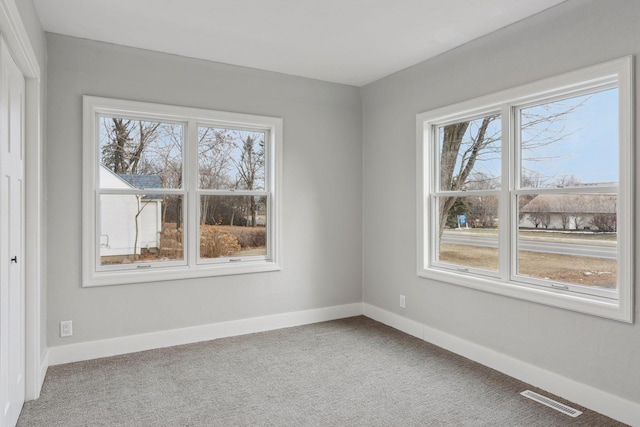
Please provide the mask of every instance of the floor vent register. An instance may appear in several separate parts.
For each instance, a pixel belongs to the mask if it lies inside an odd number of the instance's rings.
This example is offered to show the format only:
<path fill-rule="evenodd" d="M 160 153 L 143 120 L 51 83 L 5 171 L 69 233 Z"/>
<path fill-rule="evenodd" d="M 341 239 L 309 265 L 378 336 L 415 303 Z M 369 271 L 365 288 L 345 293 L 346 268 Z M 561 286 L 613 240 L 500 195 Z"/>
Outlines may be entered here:
<path fill-rule="evenodd" d="M 527 390 L 523 392 L 522 391 L 521 395 L 543 404 L 556 410 L 572 417 L 576 417 L 583 413 L 582 412 L 563 404 L 551 399 L 529 390 Z"/>

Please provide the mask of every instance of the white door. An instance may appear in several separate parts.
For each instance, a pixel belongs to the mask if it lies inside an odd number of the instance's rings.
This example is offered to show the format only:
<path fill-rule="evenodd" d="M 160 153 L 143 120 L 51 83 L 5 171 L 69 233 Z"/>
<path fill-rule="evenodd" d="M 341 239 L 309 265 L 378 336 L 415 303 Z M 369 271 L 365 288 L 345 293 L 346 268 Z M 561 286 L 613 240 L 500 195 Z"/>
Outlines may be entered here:
<path fill-rule="evenodd" d="M 8 51 L 3 39 L 0 43 L 0 229 L 0 380 L 0 427 L 10 427 L 15 425 L 24 402 L 25 390 L 25 334 L 24 237 L 24 117 L 25 80 Z"/>

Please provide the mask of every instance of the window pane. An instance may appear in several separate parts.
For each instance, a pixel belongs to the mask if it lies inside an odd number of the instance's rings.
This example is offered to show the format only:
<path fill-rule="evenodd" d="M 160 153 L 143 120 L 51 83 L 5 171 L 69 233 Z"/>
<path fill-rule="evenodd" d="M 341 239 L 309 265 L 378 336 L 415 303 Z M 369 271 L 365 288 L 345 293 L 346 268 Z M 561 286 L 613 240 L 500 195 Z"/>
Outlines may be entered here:
<path fill-rule="evenodd" d="M 141 195 L 100 195 L 100 265 L 140 263 L 180 260 L 184 260 L 183 237 L 183 205 L 181 196 Z"/>
<path fill-rule="evenodd" d="M 618 89 L 612 89 L 586 95 L 543 104 L 521 110 L 521 187 L 530 188 L 618 183 Z"/>
<path fill-rule="evenodd" d="M 198 164 L 199 170 L 199 188 L 206 189 L 237 190 L 265 190 L 265 146 L 266 136 L 265 132 L 248 131 L 202 126 L 198 128 L 199 142 L 198 148 L 199 158 Z"/>
<path fill-rule="evenodd" d="M 519 274 L 557 282 L 588 286 L 615 288 L 617 281 L 617 215 L 616 211 L 617 199 L 615 194 L 541 194 L 519 196 L 518 267 Z"/>
<path fill-rule="evenodd" d="M 200 258 L 237 257 L 261 255 L 266 255 L 267 227 L 267 198 L 263 196 L 214 196 L 208 195 L 200 197 Z"/>
<path fill-rule="evenodd" d="M 491 115 L 485 117 L 444 126 L 438 128 L 438 140 L 440 152 L 440 191 L 487 189 L 499 188 L 501 184 L 501 121 L 499 115 Z"/>
<path fill-rule="evenodd" d="M 99 117 L 99 145 L 100 167 L 99 178 L 100 188 L 182 188 L 182 151 L 184 135 L 183 125 L 130 119 L 118 117 Z"/>
<path fill-rule="evenodd" d="M 441 197 L 436 199 L 439 207 L 440 229 L 438 260 L 466 267 L 470 267 L 498 271 L 498 222 L 497 218 L 498 206 L 498 198 L 494 196 L 474 196 L 472 197 Z"/>

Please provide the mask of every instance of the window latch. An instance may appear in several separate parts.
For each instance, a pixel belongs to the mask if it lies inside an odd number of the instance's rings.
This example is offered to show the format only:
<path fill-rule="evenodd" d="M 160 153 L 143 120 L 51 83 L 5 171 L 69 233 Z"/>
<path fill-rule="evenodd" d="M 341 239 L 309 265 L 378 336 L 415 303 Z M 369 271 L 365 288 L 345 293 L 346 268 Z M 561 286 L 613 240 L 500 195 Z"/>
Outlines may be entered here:
<path fill-rule="evenodd" d="M 151 268 L 151 265 L 149 264 L 145 265 L 137 265 L 137 268 L 140 269 L 147 268 Z"/>
<path fill-rule="evenodd" d="M 551 284 L 552 287 L 556 289 L 564 290 L 568 290 L 569 288 L 569 287 L 565 285 L 555 284 Z"/>

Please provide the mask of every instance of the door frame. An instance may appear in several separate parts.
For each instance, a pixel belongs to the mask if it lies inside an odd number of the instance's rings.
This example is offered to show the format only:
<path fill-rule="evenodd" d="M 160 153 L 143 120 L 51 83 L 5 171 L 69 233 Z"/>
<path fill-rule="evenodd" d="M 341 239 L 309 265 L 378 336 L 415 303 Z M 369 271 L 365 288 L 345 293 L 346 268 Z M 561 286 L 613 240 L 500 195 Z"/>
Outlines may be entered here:
<path fill-rule="evenodd" d="M 25 261 L 25 400 L 38 399 L 48 365 L 48 354 L 45 331 L 45 289 L 44 262 L 45 246 L 44 159 L 42 106 L 43 108 L 41 70 L 34 50 L 16 4 L 16 0 L 0 0 L 0 30 L 12 56 L 25 78 L 25 219 L 25 239 L 24 243 Z"/>

